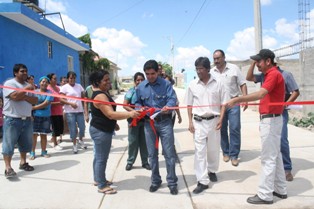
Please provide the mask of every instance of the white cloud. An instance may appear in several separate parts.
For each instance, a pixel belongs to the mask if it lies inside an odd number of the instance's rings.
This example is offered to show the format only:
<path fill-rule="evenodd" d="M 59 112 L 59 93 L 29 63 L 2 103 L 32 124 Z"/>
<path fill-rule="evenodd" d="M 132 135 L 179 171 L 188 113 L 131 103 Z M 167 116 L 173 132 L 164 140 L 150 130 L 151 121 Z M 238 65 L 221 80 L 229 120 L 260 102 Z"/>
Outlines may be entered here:
<path fill-rule="evenodd" d="M 76 37 L 78 37 L 86 34 L 87 32 L 88 34 L 88 29 L 86 26 L 79 24 L 65 14 L 62 14 L 62 21 L 61 21 L 60 17 L 59 15 L 47 16 L 46 18 L 52 22 L 56 25 L 63 29 L 63 27 L 62 22 L 63 20 L 63 23 L 66 31 L 70 33 L 72 35 Z"/>
<path fill-rule="evenodd" d="M 153 13 L 143 13 L 142 16 L 143 19 L 149 19 L 155 16 L 154 15 Z"/>
<path fill-rule="evenodd" d="M 298 22 L 296 21 L 294 21 L 290 23 L 289 24 L 285 18 L 281 18 L 275 22 L 275 30 L 278 35 L 284 37 L 288 38 L 288 40 L 294 43 L 298 42 L 299 38 L 298 29 Z"/>
<path fill-rule="evenodd" d="M 142 69 L 142 66 L 139 66 L 139 60 L 144 60 L 142 53 L 142 49 L 147 46 L 140 41 L 141 40 L 130 32 L 125 30 L 117 30 L 113 28 L 107 28 L 103 27 L 95 30 L 92 34 L 92 46 L 93 50 L 99 54 L 100 56 L 105 57 L 114 62 L 125 72 L 131 70 L 135 72 L 139 71 L 139 69 Z M 134 66 L 130 65 L 134 64 Z"/>
<path fill-rule="evenodd" d="M 50 15 L 48 15 L 45 17 L 56 25 L 63 29 L 62 20 L 66 31 L 70 33 L 72 35 L 76 37 L 78 37 L 88 33 L 88 29 L 86 26 L 79 24 L 72 19 L 66 14 L 67 12 L 66 8 L 67 6 L 62 1 L 52 0 L 39 0 L 39 5 L 42 9 L 46 10 L 45 13 L 50 13 L 59 12 L 61 13 L 62 21 L 58 14 Z"/>
<path fill-rule="evenodd" d="M 230 44 L 226 51 L 226 59 L 229 60 L 248 59 L 250 55 L 254 54 L 255 52 L 255 32 L 254 27 L 250 27 L 243 30 L 244 31 L 239 31 L 234 34 L 234 38 L 230 41 Z"/>
<path fill-rule="evenodd" d="M 138 58 L 137 56 L 135 62 L 131 68 L 132 72 L 130 74 L 129 72 L 126 74 L 130 75 L 134 75 L 137 72 L 142 72 L 143 74 L 143 67 L 144 63 L 148 60 L 143 56 L 139 56 Z"/>
<path fill-rule="evenodd" d="M 53 0 L 39 0 L 39 5 L 42 9 L 46 9 L 46 13 L 51 12 L 55 12 L 66 13 L 66 7 L 61 1 Z"/>
<path fill-rule="evenodd" d="M 263 48 L 268 48 L 273 50 L 289 45 L 297 43 L 298 41 L 297 25 L 296 21 L 289 23 L 284 19 L 278 19 L 275 24 L 275 29 L 263 29 Z M 235 33 L 233 38 L 230 42 L 229 46 L 226 51 L 226 60 L 244 60 L 250 58 L 248 57 L 255 53 L 255 32 L 254 27 L 251 27 Z"/>
<path fill-rule="evenodd" d="M 138 37 L 134 36 L 131 32 L 124 30 L 119 30 L 112 28 L 107 28 L 103 27 L 95 30 L 92 34 L 93 37 L 92 42 L 96 40 L 97 44 L 92 44 L 94 50 L 99 52 L 99 53 L 103 55 L 108 54 L 111 52 L 115 52 L 115 53 L 119 52 L 122 56 L 129 57 L 136 56 L 140 55 L 141 51 L 141 49 L 145 47 L 146 45 L 142 43 Z"/>
<path fill-rule="evenodd" d="M 175 63 L 174 62 L 175 67 L 175 71 L 181 71 L 181 69 L 193 69 L 195 68 L 194 65 L 196 59 L 201 56 L 205 56 L 209 58 L 211 60 L 210 58 L 211 54 L 209 50 L 203 46 L 201 44 L 200 46 L 190 47 L 192 48 L 187 48 L 181 47 L 177 48 L 175 58 L 174 57 Z"/>
<path fill-rule="evenodd" d="M 266 5 L 270 5 L 272 2 L 272 0 L 260 0 L 262 6 L 263 4 L 263 6 Z"/>

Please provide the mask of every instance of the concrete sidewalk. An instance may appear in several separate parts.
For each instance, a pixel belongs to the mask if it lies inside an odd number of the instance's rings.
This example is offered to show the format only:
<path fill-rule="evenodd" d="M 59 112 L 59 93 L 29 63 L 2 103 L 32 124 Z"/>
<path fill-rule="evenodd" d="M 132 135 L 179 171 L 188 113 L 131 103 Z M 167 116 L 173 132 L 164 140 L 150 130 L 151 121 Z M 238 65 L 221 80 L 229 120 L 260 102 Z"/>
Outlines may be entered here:
<path fill-rule="evenodd" d="M 294 182 L 288 182 L 288 199 L 282 200 L 274 197 L 274 205 L 257 206 L 246 203 L 246 198 L 256 193 L 260 174 L 260 151 L 259 122 L 258 113 L 250 110 L 245 111 L 242 115 L 242 146 L 240 156 L 240 163 L 238 167 L 232 166 L 230 162 L 224 163 L 221 158 L 217 183 L 210 183 L 210 188 L 201 194 L 195 195 L 191 193 L 197 184 L 194 172 L 194 145 L 192 136 L 187 129 L 188 125 L 186 109 L 180 109 L 183 117 L 183 123 L 175 125 L 176 146 L 181 164 L 177 164 L 176 171 L 179 179 L 178 183 L 179 193 L 176 197 L 170 194 L 166 182 L 166 173 L 164 157 L 160 155 L 160 167 L 163 183 L 161 188 L 156 193 L 150 193 L 148 189 L 150 185 L 150 172 L 142 168 L 139 156 L 132 171 L 125 171 L 127 155 L 127 121 L 118 121 L 121 128 L 114 137 L 112 147 L 107 166 L 107 178 L 113 181 L 118 193 L 114 195 L 104 195 L 97 192 L 97 188 L 93 184 L 92 168 L 93 154 L 93 145 L 89 135 L 88 126 L 86 130 L 86 141 L 89 146 L 87 150 L 80 150 L 77 155 L 72 154 L 72 146 L 67 135 L 63 138 L 68 139 L 60 145 L 64 148 L 61 152 L 48 147 L 51 157 L 47 159 L 42 157 L 38 157 L 29 163 L 35 167 L 35 171 L 29 172 L 18 170 L 19 156 L 16 149 L 12 162 L 13 167 L 17 173 L 18 178 L 9 180 L 4 177 L 4 163 L 1 155 L 0 160 L 0 209 L 43 208 L 51 209 L 68 208 L 96 209 L 129 208 L 133 209 L 146 208 L 185 208 L 189 209 L 195 208 L 199 209 L 208 208 L 254 208 L 258 207 L 267 208 L 314 208 L 314 191 L 313 187 L 314 181 L 314 133 L 289 125 L 289 136 L 293 166 Z M 184 90 L 176 89 L 179 100 L 183 102 Z M 122 103 L 123 95 L 119 95 L 115 102 Z M 38 145 L 37 154 L 41 151 Z"/>

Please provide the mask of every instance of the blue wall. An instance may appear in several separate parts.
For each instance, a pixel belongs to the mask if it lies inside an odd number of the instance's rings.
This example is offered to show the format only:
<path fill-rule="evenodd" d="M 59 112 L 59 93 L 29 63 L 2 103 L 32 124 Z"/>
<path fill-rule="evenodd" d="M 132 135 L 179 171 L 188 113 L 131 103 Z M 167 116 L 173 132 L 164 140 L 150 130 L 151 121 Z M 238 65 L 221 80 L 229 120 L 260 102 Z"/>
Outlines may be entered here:
<path fill-rule="evenodd" d="M 66 46 L 30 29 L 3 16 L 0 16 L 0 66 L 4 66 L 4 70 L 0 68 L 0 83 L 3 83 L 7 79 L 13 76 L 13 66 L 17 63 L 24 63 L 28 68 L 29 74 L 33 74 L 35 77 L 35 82 L 38 83 L 38 79 L 42 76 L 52 72 L 56 73 L 58 77 L 65 76 L 68 71 L 67 57 L 72 55 L 74 70 L 77 75 L 77 82 L 80 82 L 80 78 L 79 55 L 78 51 L 72 49 Z M 48 58 L 48 41 L 52 42 L 52 52 L 53 50 L 52 58 Z"/>

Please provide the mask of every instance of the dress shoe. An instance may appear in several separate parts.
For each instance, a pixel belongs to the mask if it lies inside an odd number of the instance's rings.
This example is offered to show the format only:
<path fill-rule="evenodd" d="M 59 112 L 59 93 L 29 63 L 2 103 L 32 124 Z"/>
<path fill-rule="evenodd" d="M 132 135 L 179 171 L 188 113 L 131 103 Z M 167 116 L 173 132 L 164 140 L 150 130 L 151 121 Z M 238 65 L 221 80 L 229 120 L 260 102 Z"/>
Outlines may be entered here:
<path fill-rule="evenodd" d="M 247 200 L 248 203 L 255 204 L 273 204 L 273 201 L 269 201 L 263 200 L 261 198 L 260 199 L 258 195 L 254 195 L 256 196 L 251 197 L 250 196 Z"/>
<path fill-rule="evenodd" d="M 127 164 L 125 169 L 128 171 L 130 171 L 132 169 L 133 165 L 131 164 Z"/>
<path fill-rule="evenodd" d="M 147 163 L 148 164 L 144 164 L 141 166 L 147 170 L 151 170 L 151 168 L 149 164 Z"/>
<path fill-rule="evenodd" d="M 293 181 L 293 176 L 291 172 L 292 171 L 285 171 L 286 179 L 288 181 Z"/>
<path fill-rule="evenodd" d="M 170 189 L 170 193 L 173 195 L 177 195 L 178 194 L 178 190 L 176 186 L 174 187 L 168 188 Z"/>
<path fill-rule="evenodd" d="M 151 185 L 149 189 L 150 192 L 154 192 L 158 190 L 160 186 L 161 185 Z"/>
<path fill-rule="evenodd" d="M 226 155 L 223 156 L 223 161 L 226 162 L 228 162 L 230 159 L 230 157 Z"/>
<path fill-rule="evenodd" d="M 209 174 L 208 175 L 211 182 L 217 182 L 217 177 L 215 173 L 209 172 Z"/>
<path fill-rule="evenodd" d="M 283 195 L 278 193 L 274 191 L 273 194 L 275 196 L 282 199 L 287 199 L 288 195 L 287 197 L 287 194 L 285 194 Z"/>
<path fill-rule="evenodd" d="M 231 160 L 231 164 L 234 166 L 238 166 L 239 162 L 240 161 L 236 158 Z"/>
<path fill-rule="evenodd" d="M 198 194 L 204 191 L 204 190 L 209 188 L 208 185 L 204 185 L 198 182 L 197 186 L 193 191 L 194 194 Z"/>

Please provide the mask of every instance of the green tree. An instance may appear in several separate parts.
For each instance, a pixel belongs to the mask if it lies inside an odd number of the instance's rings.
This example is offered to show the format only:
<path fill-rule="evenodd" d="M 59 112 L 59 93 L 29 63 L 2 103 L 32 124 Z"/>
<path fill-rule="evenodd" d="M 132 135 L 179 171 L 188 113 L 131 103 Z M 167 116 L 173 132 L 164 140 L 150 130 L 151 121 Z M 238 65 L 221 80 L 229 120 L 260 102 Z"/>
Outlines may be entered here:
<path fill-rule="evenodd" d="M 92 42 L 91 44 L 90 34 L 88 33 L 78 38 L 80 40 L 89 45 L 90 48 L 92 48 Z"/>
<path fill-rule="evenodd" d="M 80 60 L 82 61 L 82 65 L 83 69 L 86 74 L 89 74 L 94 71 L 97 67 L 95 61 L 95 57 L 99 57 L 99 56 L 96 52 L 92 51 L 92 45 L 90 35 L 89 33 L 77 38 L 90 46 L 90 50 L 89 51 L 85 51 L 84 54 L 80 54 Z"/>
<path fill-rule="evenodd" d="M 97 62 L 96 60 L 96 65 L 98 69 L 102 69 L 107 70 L 110 68 L 110 63 L 108 59 L 106 58 L 103 58 L 99 59 Z"/>
<path fill-rule="evenodd" d="M 157 62 L 162 65 L 162 67 L 166 74 L 172 77 L 173 75 L 173 70 L 171 65 L 165 62 L 164 63 L 160 62 Z"/>

